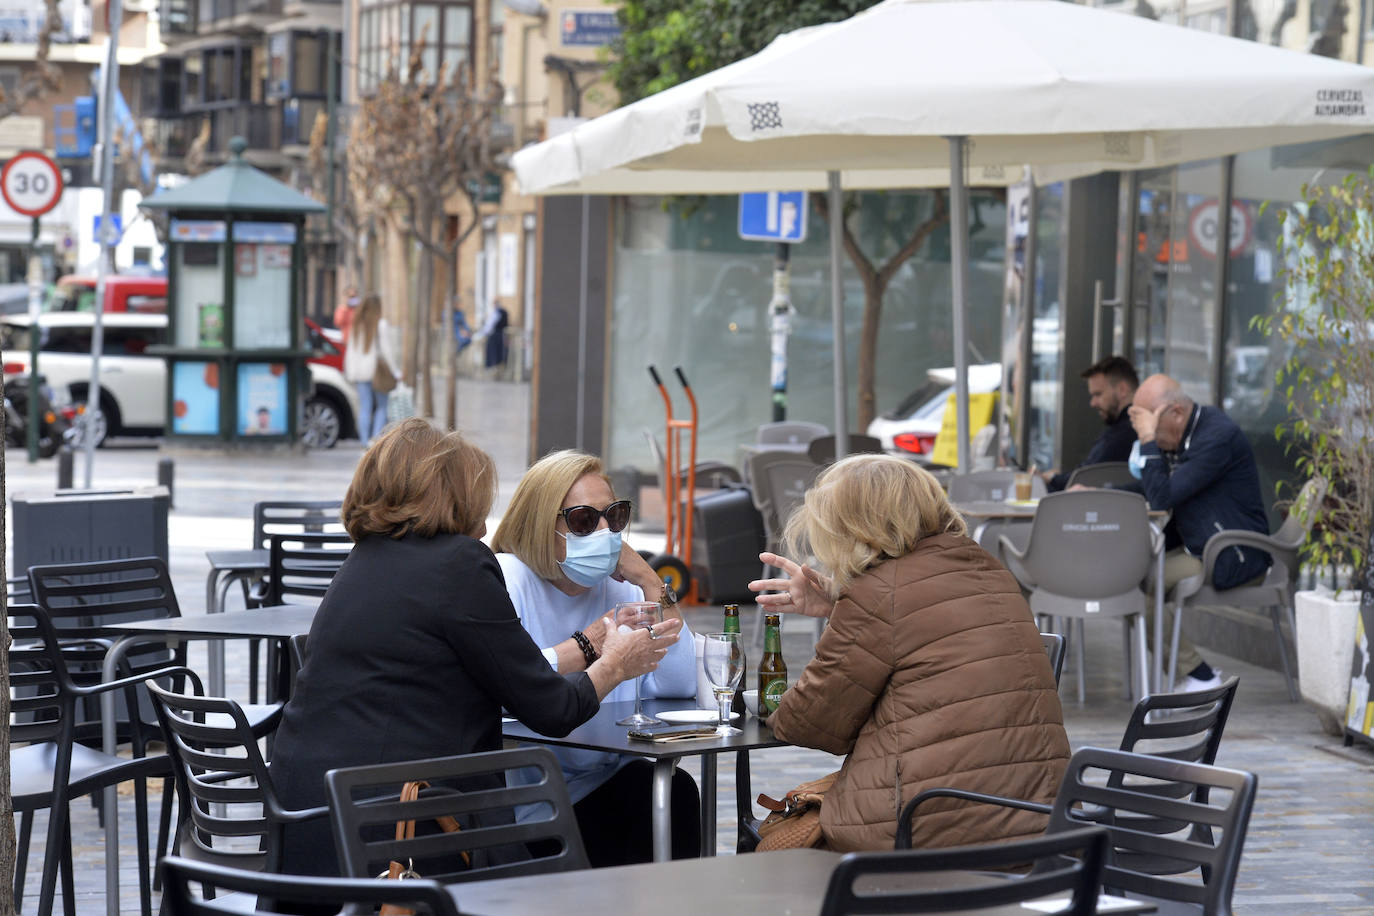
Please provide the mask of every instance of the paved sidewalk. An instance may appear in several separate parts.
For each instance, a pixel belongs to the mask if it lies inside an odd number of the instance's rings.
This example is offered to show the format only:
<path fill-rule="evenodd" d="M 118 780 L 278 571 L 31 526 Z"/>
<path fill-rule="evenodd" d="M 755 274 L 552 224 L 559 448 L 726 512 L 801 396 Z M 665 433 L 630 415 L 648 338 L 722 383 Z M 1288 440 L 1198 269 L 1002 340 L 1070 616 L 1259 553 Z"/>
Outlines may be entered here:
<path fill-rule="evenodd" d="M 1238 915 L 1374 914 L 1374 871 L 1369 864 L 1369 850 L 1374 847 L 1374 752 L 1362 747 L 1347 748 L 1320 732 L 1316 717 L 1302 705 L 1288 702 L 1282 676 L 1208 651 L 1207 657 L 1227 672 L 1241 674 L 1241 687 L 1217 763 L 1256 772 L 1261 780 L 1234 903 Z M 361 451 L 357 443 L 343 443 L 335 450 L 252 460 L 176 454 L 176 504 L 169 519 L 172 573 L 184 614 L 203 611 L 206 549 L 248 546 L 252 503 L 261 498 L 325 498 L 342 495 Z M 460 419 L 466 432 L 496 459 L 501 476 L 497 515 L 505 505 L 526 463 L 527 386 L 465 379 L 460 382 Z M 1075 705 L 1072 657 L 1066 663 L 1063 694 L 1072 745 L 1116 746 L 1131 708 L 1120 696 L 1121 640 L 1116 623 L 1104 622 L 1088 627 L 1088 701 L 1082 709 Z M 87 801 L 73 804 L 78 914 L 104 913 L 103 836 Z M 753 789 L 775 795 L 837 767 L 839 758 L 809 750 L 782 747 L 753 755 Z M 97 452 L 96 484 L 103 487 L 154 483 L 158 451 L 122 445 Z M 133 826 L 132 794 L 121 794 L 121 913 L 138 912 Z M 8 495 L 52 488 L 55 471 L 51 460 L 28 466 L 20 450 L 6 453 Z M 784 652 L 794 678 L 810 655 L 811 626 L 785 625 Z M 23 909 L 33 912 L 41 864 L 45 817 L 36 820 Z M 230 695 L 246 697 L 246 652 L 242 644 L 227 644 Z M 718 848 L 724 853 L 734 850 L 734 804 L 722 801 Z M 721 609 L 708 607 L 689 610 L 688 621 L 696 629 L 717 628 Z M 719 791 L 723 800 L 733 800 L 734 776 L 732 757 L 720 758 Z M 192 664 L 204 666 L 204 643 L 192 643 Z M 661 540 L 649 532 L 635 535 L 648 547 Z M 753 619 L 743 621 L 746 634 L 752 632 Z"/>

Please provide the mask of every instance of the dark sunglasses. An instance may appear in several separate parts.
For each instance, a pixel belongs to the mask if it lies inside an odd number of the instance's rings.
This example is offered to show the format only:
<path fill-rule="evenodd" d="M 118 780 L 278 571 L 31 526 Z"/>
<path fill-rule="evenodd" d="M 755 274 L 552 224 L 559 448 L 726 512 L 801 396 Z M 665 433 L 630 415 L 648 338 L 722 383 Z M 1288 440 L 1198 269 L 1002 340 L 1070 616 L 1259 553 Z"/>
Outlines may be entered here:
<path fill-rule="evenodd" d="M 586 536 L 592 534 L 597 528 L 602 517 L 606 519 L 609 529 L 613 532 L 620 532 L 629 524 L 633 504 L 628 500 L 619 500 L 609 504 L 603 511 L 588 505 L 573 506 L 561 509 L 559 513 L 565 521 L 570 532 L 577 536 Z"/>

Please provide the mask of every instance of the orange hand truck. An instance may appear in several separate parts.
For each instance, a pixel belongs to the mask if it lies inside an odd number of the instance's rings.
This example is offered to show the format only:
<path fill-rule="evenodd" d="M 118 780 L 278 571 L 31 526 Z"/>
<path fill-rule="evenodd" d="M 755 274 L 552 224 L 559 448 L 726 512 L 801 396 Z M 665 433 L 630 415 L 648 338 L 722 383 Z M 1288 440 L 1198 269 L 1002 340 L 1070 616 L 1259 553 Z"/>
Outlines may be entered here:
<path fill-rule="evenodd" d="M 649 559 L 650 565 L 679 595 L 683 604 L 701 604 L 691 574 L 692 545 L 696 474 L 698 407 L 693 391 L 680 366 L 674 370 L 690 405 L 690 419 L 674 419 L 671 398 L 655 367 L 650 365 L 648 370 L 665 404 L 666 418 L 666 438 L 664 459 L 665 551 Z M 685 469 L 680 467 L 684 450 L 682 438 L 685 432 L 687 441 Z"/>

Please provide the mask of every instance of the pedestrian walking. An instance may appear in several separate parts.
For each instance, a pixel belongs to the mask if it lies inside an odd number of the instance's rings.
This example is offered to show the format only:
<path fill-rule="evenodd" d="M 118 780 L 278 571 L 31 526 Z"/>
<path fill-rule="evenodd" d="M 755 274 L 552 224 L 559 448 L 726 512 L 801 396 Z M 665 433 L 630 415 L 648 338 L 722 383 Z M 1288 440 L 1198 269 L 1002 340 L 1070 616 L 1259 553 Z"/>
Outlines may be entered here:
<path fill-rule="evenodd" d="M 399 363 L 393 341 L 391 325 L 382 317 L 380 298 L 374 293 L 369 293 L 357 308 L 345 348 L 344 369 L 345 378 L 356 385 L 359 399 L 358 433 L 365 446 L 386 426 L 388 394 L 396 387 Z"/>

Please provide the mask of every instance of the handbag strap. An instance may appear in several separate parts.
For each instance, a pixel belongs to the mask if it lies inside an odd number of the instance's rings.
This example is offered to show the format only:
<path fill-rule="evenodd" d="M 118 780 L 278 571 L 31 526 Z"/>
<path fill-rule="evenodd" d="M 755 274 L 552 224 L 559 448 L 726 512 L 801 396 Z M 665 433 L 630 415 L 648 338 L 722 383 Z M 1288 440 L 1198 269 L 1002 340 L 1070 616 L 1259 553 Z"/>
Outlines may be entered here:
<path fill-rule="evenodd" d="M 422 781 L 411 781 L 403 784 L 399 799 L 403 803 L 418 801 L 421 790 L 429 788 L 429 783 Z M 411 819 L 396 822 L 395 841 L 409 840 L 415 837 L 415 821 Z M 460 825 L 454 817 L 447 815 L 436 816 L 435 821 L 442 831 L 446 833 L 460 832 Z M 471 867 L 471 857 L 469 851 L 463 850 L 460 854 L 465 864 Z"/>

